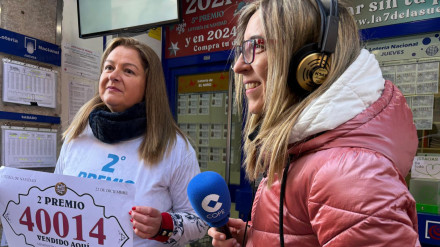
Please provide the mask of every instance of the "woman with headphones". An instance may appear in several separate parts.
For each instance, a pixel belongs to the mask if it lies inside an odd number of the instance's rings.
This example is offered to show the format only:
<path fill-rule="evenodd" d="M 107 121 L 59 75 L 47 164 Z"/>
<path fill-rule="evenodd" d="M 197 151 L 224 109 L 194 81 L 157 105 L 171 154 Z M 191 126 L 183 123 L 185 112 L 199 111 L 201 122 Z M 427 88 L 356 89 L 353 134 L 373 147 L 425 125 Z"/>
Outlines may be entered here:
<path fill-rule="evenodd" d="M 417 136 L 411 113 L 401 92 L 389 81 L 384 80 L 378 63 L 374 56 L 361 47 L 356 23 L 344 5 L 336 1 L 302 0 L 258 0 L 250 3 L 241 10 L 238 23 L 236 60 L 233 69 L 236 74 L 236 100 L 239 104 L 245 97 L 247 106 L 244 149 L 246 175 L 252 182 L 263 176 L 255 195 L 250 222 L 246 223 L 239 219 L 230 219 L 228 223 L 233 238 L 227 240 L 225 234 L 211 227 L 208 232 L 214 246 L 374 246 L 419 246 L 415 202 L 408 190 L 404 179 L 410 169 L 417 150 Z"/>

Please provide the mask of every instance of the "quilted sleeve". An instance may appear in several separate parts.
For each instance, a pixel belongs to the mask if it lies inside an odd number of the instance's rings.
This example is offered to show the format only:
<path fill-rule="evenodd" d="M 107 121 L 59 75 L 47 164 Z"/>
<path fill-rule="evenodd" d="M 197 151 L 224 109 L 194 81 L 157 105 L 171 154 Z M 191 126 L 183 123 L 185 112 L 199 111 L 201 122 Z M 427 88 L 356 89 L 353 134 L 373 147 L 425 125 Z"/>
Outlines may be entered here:
<path fill-rule="evenodd" d="M 355 148 L 347 148 L 332 154 L 315 175 L 309 192 L 308 205 L 309 215 L 313 230 L 316 234 L 321 245 L 329 247 L 338 246 L 419 246 L 417 228 L 417 219 L 414 200 L 407 188 L 403 178 L 392 163 L 385 157 L 370 150 Z"/>

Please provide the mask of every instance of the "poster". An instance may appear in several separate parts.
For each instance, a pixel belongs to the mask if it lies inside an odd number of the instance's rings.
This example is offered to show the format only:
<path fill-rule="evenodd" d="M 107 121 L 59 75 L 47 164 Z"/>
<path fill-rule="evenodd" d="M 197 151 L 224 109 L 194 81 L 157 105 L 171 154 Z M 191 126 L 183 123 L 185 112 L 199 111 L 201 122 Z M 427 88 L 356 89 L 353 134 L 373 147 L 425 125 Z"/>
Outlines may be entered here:
<path fill-rule="evenodd" d="M 35 128 L 27 128 L 15 126 L 1 126 L 2 142 L 1 160 L 3 165 L 10 167 L 23 168 L 54 167 L 56 163 L 57 143 L 57 130 L 53 129 Z"/>
<path fill-rule="evenodd" d="M 436 179 L 440 179 L 440 156 L 428 155 L 424 156 L 416 156 L 413 161 L 413 165 L 411 171 L 411 178 L 415 178 Z"/>
<path fill-rule="evenodd" d="M 63 54 L 62 65 L 64 72 L 74 75 L 90 79 L 91 80 L 98 80 L 100 73 L 100 68 L 99 70 L 100 62 L 100 55 L 96 52 L 74 45 L 68 44 L 63 44 Z"/>
<path fill-rule="evenodd" d="M 166 38 L 165 43 L 165 58 L 172 58 L 228 50 L 232 49 L 232 43 L 236 36 L 235 15 L 246 3 L 246 1 L 235 0 L 213 1 L 191 0 L 193 1 L 181 1 L 182 13 L 183 19 L 181 23 L 168 26 L 165 30 L 165 34 Z"/>
<path fill-rule="evenodd" d="M 3 59 L 3 101 L 8 102 L 29 105 L 56 108 L 56 93 L 57 71 L 35 66 L 33 65 L 7 59 Z"/>
<path fill-rule="evenodd" d="M 92 98 L 97 92 L 96 88 L 97 82 L 83 77 L 69 76 L 69 84 L 68 82 L 69 90 L 69 102 L 68 106 L 69 112 L 69 123 L 72 122 L 76 114 L 82 106 Z"/>
<path fill-rule="evenodd" d="M 133 232 L 128 212 L 134 204 L 135 186 L 131 184 L 90 179 L 5 167 L 0 167 L 0 214 L 4 232 L 10 246 L 43 246 L 48 247 L 71 246 L 133 246 Z"/>

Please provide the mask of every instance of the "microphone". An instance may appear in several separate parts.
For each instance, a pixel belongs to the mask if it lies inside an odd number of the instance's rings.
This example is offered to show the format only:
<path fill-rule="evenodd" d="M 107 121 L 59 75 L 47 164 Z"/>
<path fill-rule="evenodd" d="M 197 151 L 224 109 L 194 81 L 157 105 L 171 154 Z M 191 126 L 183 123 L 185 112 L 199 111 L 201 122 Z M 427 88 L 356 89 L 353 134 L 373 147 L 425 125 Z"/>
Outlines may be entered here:
<path fill-rule="evenodd" d="M 212 171 L 205 171 L 195 176 L 188 184 L 187 192 L 190 203 L 198 215 L 211 227 L 215 227 L 217 231 L 224 233 L 226 235 L 226 239 L 232 238 L 232 236 L 227 225 L 230 216 L 231 200 L 227 184 L 221 175 Z"/>

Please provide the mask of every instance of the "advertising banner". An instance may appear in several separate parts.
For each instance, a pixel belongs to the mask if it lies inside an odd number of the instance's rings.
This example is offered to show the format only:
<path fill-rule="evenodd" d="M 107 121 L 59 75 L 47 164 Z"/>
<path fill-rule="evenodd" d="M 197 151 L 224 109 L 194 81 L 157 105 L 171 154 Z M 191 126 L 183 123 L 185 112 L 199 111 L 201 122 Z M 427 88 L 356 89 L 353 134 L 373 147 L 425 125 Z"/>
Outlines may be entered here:
<path fill-rule="evenodd" d="M 61 50 L 60 46 L 40 40 L 17 33 L 7 30 L 0 28 L 0 52 L 18 56 L 29 59 L 41 62 L 52 64 L 57 66 L 61 66 Z"/>
<path fill-rule="evenodd" d="M 371 41 L 367 43 L 365 48 L 375 55 L 377 60 L 380 62 L 395 61 L 399 61 L 411 59 L 432 58 L 440 58 L 440 32 L 435 32 L 433 33 L 427 33 L 416 35 L 395 38 L 383 40 Z"/>
<path fill-rule="evenodd" d="M 216 72 L 214 73 L 209 73 L 194 75 L 180 76 L 178 79 L 178 93 L 194 93 L 203 92 L 228 91 L 229 82 L 229 76 L 228 72 Z"/>
<path fill-rule="evenodd" d="M 429 214 L 423 213 L 418 213 L 418 229 L 420 242 L 423 244 L 428 244 L 434 246 L 438 246 L 440 243 L 440 216 L 438 215 Z"/>
<path fill-rule="evenodd" d="M 188 0 L 181 1 L 183 21 L 180 24 L 168 26 L 165 30 L 166 41 L 165 43 L 166 47 L 165 58 L 171 58 L 228 50 L 232 48 L 232 43 L 236 35 L 236 30 L 234 14 L 243 6 L 245 5 L 245 1 L 225 0 L 218 1 L 214 0 Z"/>
<path fill-rule="evenodd" d="M 360 0 L 352 0 L 350 3 L 350 11 L 353 15 L 360 29 L 370 28 L 403 23 L 423 20 L 440 17 L 440 7 L 439 0 Z"/>

